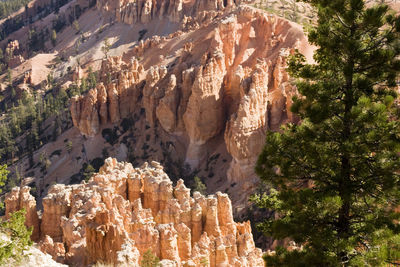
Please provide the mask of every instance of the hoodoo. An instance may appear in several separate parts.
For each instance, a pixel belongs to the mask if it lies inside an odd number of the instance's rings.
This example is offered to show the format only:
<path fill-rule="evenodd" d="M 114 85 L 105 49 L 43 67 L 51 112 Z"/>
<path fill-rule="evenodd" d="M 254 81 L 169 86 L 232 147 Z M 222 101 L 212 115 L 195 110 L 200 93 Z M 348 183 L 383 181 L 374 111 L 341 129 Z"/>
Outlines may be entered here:
<path fill-rule="evenodd" d="M 20 208 L 28 208 L 27 224 L 34 227 L 34 231 L 41 236 L 39 243 L 42 251 L 52 255 L 54 260 L 76 266 L 86 266 L 100 261 L 115 264 L 129 264 L 129 266 L 138 266 L 145 252 L 150 250 L 161 259 L 164 266 L 200 266 L 200 262 L 208 262 L 210 266 L 263 266 L 262 251 L 255 247 L 251 231 L 250 222 L 236 223 L 233 219 L 231 202 L 228 196 L 219 192 L 214 195 L 204 196 L 197 192 L 191 193 L 180 179 L 174 187 L 160 164 L 153 162 L 134 169 L 130 163 L 120 163 L 110 157 L 96 175 L 95 173 L 88 182 L 77 185 L 53 185 L 43 200 L 43 212 L 41 220 L 38 219 L 36 210 L 32 209 L 36 204 L 27 187 L 16 189 L 6 196 L 7 215 Z"/>
<path fill-rule="evenodd" d="M 101 83 L 84 96 L 73 98 L 71 108 L 74 125 L 86 136 L 96 136 L 106 123 L 116 123 L 128 116 L 138 109 L 144 108 L 147 123 L 157 131 L 162 131 L 186 143 L 186 153 L 181 156 L 193 169 L 200 169 L 208 154 L 216 153 L 216 147 L 222 147 L 231 158 L 230 162 L 222 163 L 228 165 L 225 177 L 229 184 L 237 184 L 247 192 L 251 192 L 257 181 L 253 170 L 256 159 L 261 150 L 267 129 L 278 129 L 282 123 L 297 121 L 290 112 L 291 100 L 296 91 L 290 83 L 286 71 L 285 58 L 297 48 L 307 55 L 311 54 L 311 48 L 307 43 L 301 27 L 284 19 L 264 13 L 248 6 L 239 5 L 234 1 L 167 1 L 99 2 L 98 7 L 114 15 L 119 21 L 130 24 L 143 23 L 144 29 L 157 21 L 164 20 L 180 30 L 166 36 L 154 36 L 141 41 L 130 51 L 121 56 L 108 58 L 102 64 L 100 71 Z"/>

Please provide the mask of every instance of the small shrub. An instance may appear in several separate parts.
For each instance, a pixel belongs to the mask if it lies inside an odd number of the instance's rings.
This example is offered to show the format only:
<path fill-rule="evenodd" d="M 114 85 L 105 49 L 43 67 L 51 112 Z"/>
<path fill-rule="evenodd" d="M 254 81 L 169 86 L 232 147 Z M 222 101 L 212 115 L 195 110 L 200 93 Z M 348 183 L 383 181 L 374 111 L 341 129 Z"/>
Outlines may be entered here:
<path fill-rule="evenodd" d="M 83 173 L 83 177 L 86 182 L 90 179 L 95 172 L 96 171 L 92 165 L 90 164 L 88 164 L 84 169 Z"/>
<path fill-rule="evenodd" d="M 72 25 L 74 29 L 76 32 L 76 34 L 80 33 L 80 26 L 78 21 L 76 19 L 73 23 L 73 25 Z"/>
<path fill-rule="evenodd" d="M 72 141 L 67 141 L 65 145 L 66 147 L 67 152 L 70 153 L 72 150 L 73 146 Z"/>
<path fill-rule="evenodd" d="M 141 267 L 158 267 L 160 262 L 159 258 L 157 256 L 153 254 L 151 250 L 149 248 L 143 255 L 143 257 L 141 263 Z"/>
<path fill-rule="evenodd" d="M 193 191 L 197 191 L 204 195 L 205 195 L 207 191 L 207 187 L 206 186 L 201 179 L 197 176 L 195 176 L 193 182 Z"/>

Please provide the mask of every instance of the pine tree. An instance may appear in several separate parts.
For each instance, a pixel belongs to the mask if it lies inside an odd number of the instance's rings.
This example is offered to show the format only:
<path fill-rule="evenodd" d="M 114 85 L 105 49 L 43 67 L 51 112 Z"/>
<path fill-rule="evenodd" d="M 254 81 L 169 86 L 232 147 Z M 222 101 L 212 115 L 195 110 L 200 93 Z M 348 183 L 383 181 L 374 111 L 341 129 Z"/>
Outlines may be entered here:
<path fill-rule="evenodd" d="M 89 88 L 95 88 L 97 84 L 97 77 L 96 73 L 94 73 L 92 68 L 90 67 L 89 66 L 88 74 L 88 78 Z"/>
<path fill-rule="evenodd" d="M 54 48 L 56 46 L 57 40 L 57 35 L 55 30 L 53 28 L 51 35 L 51 42 Z"/>
<path fill-rule="evenodd" d="M 25 210 L 21 210 L 11 214 L 10 219 L 0 222 L 0 232 L 7 237 L 0 240 L 0 264 L 3 266 L 17 266 L 19 262 L 23 259 L 24 255 L 23 253 L 28 247 L 32 245 L 32 241 L 30 239 L 32 232 L 32 227 L 28 229 L 25 225 Z"/>
<path fill-rule="evenodd" d="M 6 165 L 0 165 L 0 193 L 2 193 L 3 189 L 6 184 L 8 177 L 9 172 L 7 168 L 9 167 Z"/>
<path fill-rule="evenodd" d="M 108 54 L 111 48 L 111 45 L 108 38 L 105 38 L 103 42 L 103 45 L 101 49 L 104 54 L 104 57 L 107 59 L 108 58 Z"/>
<path fill-rule="evenodd" d="M 275 216 L 264 221 L 259 228 L 277 240 L 291 239 L 303 248 L 291 251 L 278 247 L 275 256 L 265 257 L 269 266 L 381 266 L 388 256 L 383 250 L 391 249 L 389 240 L 398 240 L 400 213 L 395 213 L 394 208 L 400 205 L 400 141 L 399 110 L 395 100 L 396 78 L 400 69 L 400 19 L 385 5 L 366 7 L 364 0 L 307 0 L 318 12 L 318 24 L 309 32 L 309 41 L 318 47 L 314 56 L 315 64 L 307 64 L 303 56 L 296 53 L 289 62 L 289 71 L 292 77 L 297 78 L 297 87 L 301 96 L 295 97 L 292 110 L 302 121 L 299 125 L 288 124 L 278 133 L 268 132 L 265 146 L 257 162 L 256 171 L 265 185 L 265 194 L 253 196 L 253 200 L 261 206 L 275 211 Z"/>
<path fill-rule="evenodd" d="M 79 35 L 80 30 L 80 26 L 78 21 L 76 20 L 74 20 L 73 23 L 73 27 L 75 30 L 77 35 L 78 33 Z"/>
<path fill-rule="evenodd" d="M 205 185 L 200 177 L 196 176 L 195 175 L 193 182 L 193 191 L 196 191 L 204 195 L 207 193 L 207 189 L 206 185 Z"/>

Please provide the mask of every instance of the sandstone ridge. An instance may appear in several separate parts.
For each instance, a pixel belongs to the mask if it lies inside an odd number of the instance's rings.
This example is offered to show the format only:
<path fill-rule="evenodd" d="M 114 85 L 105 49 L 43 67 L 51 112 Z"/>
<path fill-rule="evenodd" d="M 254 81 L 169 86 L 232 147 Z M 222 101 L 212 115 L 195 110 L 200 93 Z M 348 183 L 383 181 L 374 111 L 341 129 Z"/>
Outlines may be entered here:
<path fill-rule="evenodd" d="M 109 158 L 99 172 L 86 183 L 75 185 L 53 185 L 43 200 L 43 213 L 40 223 L 32 214 L 32 208 L 35 204 L 28 192 L 30 188 L 15 189 L 6 196 L 7 214 L 21 208 L 28 208 L 27 224 L 40 231 L 40 246 L 43 251 L 52 255 L 55 260 L 76 266 L 86 266 L 99 261 L 117 264 L 129 264 L 129 266 L 138 266 L 144 253 L 149 249 L 161 259 L 164 266 L 201 266 L 201 262 L 208 262 L 210 266 L 263 266 L 262 251 L 255 247 L 249 222 L 237 223 L 233 221 L 231 202 L 226 194 L 219 193 L 206 197 L 195 191 L 192 198 L 189 189 L 185 187 L 181 179 L 175 187 L 158 163 L 145 164 L 140 168 L 134 169 L 130 163 L 118 163 L 115 159 Z"/>

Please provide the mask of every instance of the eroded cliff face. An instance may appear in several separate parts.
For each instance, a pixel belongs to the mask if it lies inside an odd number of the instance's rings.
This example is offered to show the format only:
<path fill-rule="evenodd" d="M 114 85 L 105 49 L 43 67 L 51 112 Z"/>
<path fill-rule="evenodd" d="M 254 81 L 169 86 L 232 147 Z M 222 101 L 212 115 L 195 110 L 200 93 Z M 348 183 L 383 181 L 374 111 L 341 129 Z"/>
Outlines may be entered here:
<path fill-rule="evenodd" d="M 107 13 L 111 13 L 117 20 L 117 21 L 129 24 L 140 23 L 148 23 L 152 20 L 157 19 L 162 19 L 166 18 L 174 22 L 180 22 L 184 17 L 191 16 L 195 16 L 205 11 L 208 12 L 220 11 L 226 8 L 231 8 L 240 4 L 241 0 L 192 0 L 188 1 L 180 0 L 102 0 L 97 2 L 97 8 Z"/>
<path fill-rule="evenodd" d="M 232 156 L 226 178 L 230 185 L 239 185 L 241 191 L 250 192 L 255 186 L 257 178 L 254 172 L 254 164 L 263 146 L 267 129 L 277 130 L 282 123 L 295 122 L 296 118 L 290 113 L 291 97 L 297 92 L 290 84 L 284 59 L 297 48 L 309 55 L 310 48 L 300 26 L 233 1 L 212 0 L 176 1 L 147 1 L 115 2 L 119 7 L 106 6 L 107 1 L 100 5 L 105 10 L 113 11 L 120 20 L 127 23 L 144 23 L 144 28 L 149 19 L 159 19 L 159 14 L 182 14 L 170 20 L 179 22 L 181 30 L 167 36 L 156 36 L 141 42 L 129 52 L 119 57 L 110 58 L 103 62 L 100 72 L 102 79 L 97 88 L 91 90 L 87 95 L 74 98 L 71 107 L 71 112 L 74 124 L 85 136 L 95 136 L 106 122 L 115 123 L 132 113 L 136 109 L 144 109 L 147 123 L 155 129 L 159 125 L 169 135 L 187 140 L 186 154 L 181 157 L 194 169 L 198 169 L 210 150 L 210 142 L 221 136 L 226 150 Z"/>
<path fill-rule="evenodd" d="M 236 223 L 233 219 L 231 202 L 226 194 L 219 193 L 206 197 L 195 191 L 192 196 L 181 180 L 174 186 L 159 164 L 154 162 L 135 169 L 128 163 L 119 163 L 114 159 L 108 158 L 101 170 L 87 182 L 77 185 L 55 185 L 51 187 L 48 194 L 43 200 L 43 213 L 41 221 L 28 219 L 29 224 L 40 230 L 41 239 L 40 246 L 43 251 L 52 255 L 55 260 L 78 266 L 88 265 L 99 261 L 117 264 L 127 263 L 131 266 L 138 266 L 144 253 L 149 249 L 169 266 L 201 266 L 201 262 L 208 262 L 210 266 L 263 266 L 262 251 L 255 247 L 251 231 L 250 222 Z M 18 205 L 22 208 L 26 206 L 31 207 L 35 204 L 25 187 L 21 191 L 25 193 L 17 194 L 17 188 L 6 197 L 7 211 L 16 210 Z M 20 205 L 20 203 L 32 203 L 28 205 Z"/>

